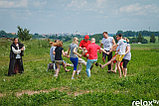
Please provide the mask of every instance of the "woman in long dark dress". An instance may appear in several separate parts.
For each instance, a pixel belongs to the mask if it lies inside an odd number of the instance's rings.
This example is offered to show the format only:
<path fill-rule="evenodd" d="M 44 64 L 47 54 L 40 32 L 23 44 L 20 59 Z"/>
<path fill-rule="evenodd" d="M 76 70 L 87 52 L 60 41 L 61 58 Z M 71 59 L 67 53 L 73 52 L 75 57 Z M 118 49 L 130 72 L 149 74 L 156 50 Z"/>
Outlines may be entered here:
<path fill-rule="evenodd" d="M 18 40 L 18 38 L 14 38 L 14 40 L 10 47 L 11 48 L 10 53 L 10 61 L 8 73 L 8 76 L 12 76 L 10 75 L 18 73 L 23 73 L 24 71 L 22 57 L 24 53 L 25 48 L 23 44 L 21 44 Z"/>

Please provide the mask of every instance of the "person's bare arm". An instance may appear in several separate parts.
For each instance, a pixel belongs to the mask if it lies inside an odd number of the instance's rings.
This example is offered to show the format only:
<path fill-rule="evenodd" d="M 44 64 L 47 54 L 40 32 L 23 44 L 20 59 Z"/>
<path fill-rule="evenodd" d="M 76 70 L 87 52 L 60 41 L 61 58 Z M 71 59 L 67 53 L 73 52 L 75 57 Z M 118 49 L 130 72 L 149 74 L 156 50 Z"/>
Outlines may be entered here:
<path fill-rule="evenodd" d="M 80 57 L 82 57 L 82 55 L 76 52 L 77 47 L 76 49 L 75 47 L 73 50 L 73 53 Z"/>
<path fill-rule="evenodd" d="M 110 48 L 110 52 L 114 51 L 115 49 L 114 48 L 116 44 L 114 38 L 113 38 L 112 42 L 113 44 L 111 50 Z"/>
<path fill-rule="evenodd" d="M 100 51 L 104 52 L 105 54 L 109 54 L 102 48 L 100 48 Z"/>
<path fill-rule="evenodd" d="M 70 48 L 69 47 L 67 54 L 68 56 L 70 52 Z"/>
<path fill-rule="evenodd" d="M 53 52 L 53 55 L 55 55 L 55 49 Z"/>
<path fill-rule="evenodd" d="M 115 44 L 116 46 L 116 43 L 114 39 L 114 37 L 112 41 L 114 47 Z"/>
<path fill-rule="evenodd" d="M 126 49 L 126 53 L 124 54 L 127 54 L 130 50 L 130 46 L 127 46 Z"/>
<path fill-rule="evenodd" d="M 63 49 L 62 52 L 63 56 L 67 56 L 66 55 Z"/>

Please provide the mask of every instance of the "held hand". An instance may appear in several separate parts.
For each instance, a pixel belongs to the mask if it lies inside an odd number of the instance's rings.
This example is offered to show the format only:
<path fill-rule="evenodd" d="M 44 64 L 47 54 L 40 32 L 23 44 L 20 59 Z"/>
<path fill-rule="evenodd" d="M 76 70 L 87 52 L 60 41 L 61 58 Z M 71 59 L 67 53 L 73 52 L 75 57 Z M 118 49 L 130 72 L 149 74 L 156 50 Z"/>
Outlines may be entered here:
<path fill-rule="evenodd" d="M 107 55 L 111 54 L 109 53 L 111 52 L 106 52 Z"/>
<path fill-rule="evenodd" d="M 24 49 L 24 47 L 22 47 L 21 50 L 22 52 Z"/>
<path fill-rule="evenodd" d="M 67 58 L 70 58 L 69 54 L 68 56 L 67 54 Z"/>
<path fill-rule="evenodd" d="M 83 55 L 79 55 L 80 59 L 82 56 Z"/>
<path fill-rule="evenodd" d="M 87 54 L 86 57 L 89 57 L 89 54 Z"/>

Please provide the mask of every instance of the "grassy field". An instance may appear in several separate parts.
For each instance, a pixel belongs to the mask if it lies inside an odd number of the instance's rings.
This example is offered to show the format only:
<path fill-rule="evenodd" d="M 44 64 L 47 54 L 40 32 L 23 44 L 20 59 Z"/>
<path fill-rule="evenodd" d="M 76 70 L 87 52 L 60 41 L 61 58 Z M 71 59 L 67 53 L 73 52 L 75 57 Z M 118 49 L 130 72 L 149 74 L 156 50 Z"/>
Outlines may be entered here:
<path fill-rule="evenodd" d="M 44 41 L 36 40 L 24 42 L 26 49 L 23 59 L 24 63 L 24 74 L 19 74 L 9 77 L 7 75 L 9 64 L 10 41 L 0 40 L 0 106 L 4 106 L 7 105 L 11 106 L 15 105 L 19 106 L 20 105 L 108 105 L 127 106 L 132 104 L 132 101 L 142 100 L 144 101 L 159 100 L 159 43 L 151 44 L 135 44 L 131 45 L 132 49 L 132 59 L 128 65 L 128 77 L 120 79 L 118 74 L 107 73 L 107 67 L 104 69 L 100 69 L 100 67 L 94 67 L 91 72 L 92 74 L 91 79 L 86 76 L 85 68 L 83 65 L 83 69 L 79 76 L 76 75 L 74 80 L 71 80 L 72 71 L 66 73 L 62 68 L 60 72 L 59 76 L 56 80 L 53 76 L 54 72 L 52 71 L 46 72 L 47 65 L 50 61 L 49 52 L 50 49 L 48 41 Z M 70 42 L 68 42 L 63 44 L 66 51 Z M 101 55 L 100 53 L 98 61 L 102 63 Z M 67 62 L 71 63 L 68 58 L 64 58 Z"/>

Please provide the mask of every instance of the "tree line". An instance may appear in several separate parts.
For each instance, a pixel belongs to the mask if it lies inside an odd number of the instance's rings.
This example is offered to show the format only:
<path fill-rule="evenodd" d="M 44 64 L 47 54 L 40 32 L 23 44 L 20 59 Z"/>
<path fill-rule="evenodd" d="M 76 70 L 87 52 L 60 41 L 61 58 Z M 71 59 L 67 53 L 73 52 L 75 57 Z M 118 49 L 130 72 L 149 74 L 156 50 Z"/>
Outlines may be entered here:
<path fill-rule="evenodd" d="M 70 34 L 72 35 L 58 36 L 57 34 L 53 35 L 47 35 L 43 36 L 37 33 L 33 34 L 30 34 L 30 30 L 29 30 L 26 28 L 24 28 L 24 29 L 19 26 L 16 28 L 18 29 L 17 34 L 7 33 L 3 30 L 0 31 L 0 38 L 10 38 L 19 37 L 19 39 L 23 41 L 33 39 L 39 39 L 43 38 L 46 39 L 44 38 L 51 39 L 59 39 L 65 41 L 63 42 L 71 40 L 74 37 L 82 38 L 84 37 L 80 35 L 76 35 Z M 155 36 L 158 36 L 158 41 L 159 39 L 159 30 L 158 32 L 150 31 L 136 31 L 138 32 L 132 31 L 125 31 L 125 32 L 121 30 L 120 30 L 115 34 L 109 34 L 111 37 L 112 35 L 117 42 L 116 37 L 116 35 L 120 33 L 121 34 L 125 37 L 129 37 L 128 38 L 130 41 L 130 43 L 139 43 L 137 42 L 144 43 L 148 43 L 148 40 L 143 37 L 148 36 L 150 36 L 150 42 L 155 43 L 156 39 Z M 96 42 L 99 43 L 101 42 L 99 41 L 103 38 L 103 34 L 96 34 L 89 37 L 93 38 L 92 37 L 96 38 Z"/>
<path fill-rule="evenodd" d="M 144 44 L 149 42 L 148 41 L 148 40 L 143 37 L 149 36 L 150 37 L 150 41 L 151 43 L 155 43 L 156 41 L 155 35 L 156 36 L 158 36 L 158 41 L 159 39 L 159 32 L 144 31 L 137 31 L 139 32 L 132 31 L 128 31 L 124 32 L 120 30 L 121 31 L 119 31 L 115 34 L 110 34 L 108 35 L 114 37 L 114 38 L 117 43 L 116 36 L 118 34 L 122 34 L 123 36 L 128 38 L 129 39 L 129 43 L 139 43 L 139 42 Z M 91 35 L 91 39 L 92 37 L 96 38 L 96 42 L 99 43 L 100 43 L 101 39 L 103 38 L 103 34 L 96 34 L 92 36 Z"/>

